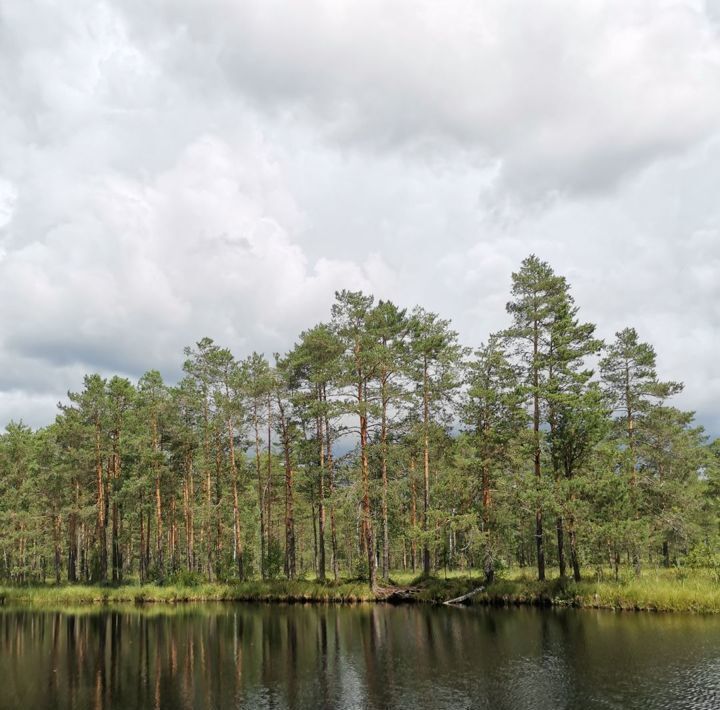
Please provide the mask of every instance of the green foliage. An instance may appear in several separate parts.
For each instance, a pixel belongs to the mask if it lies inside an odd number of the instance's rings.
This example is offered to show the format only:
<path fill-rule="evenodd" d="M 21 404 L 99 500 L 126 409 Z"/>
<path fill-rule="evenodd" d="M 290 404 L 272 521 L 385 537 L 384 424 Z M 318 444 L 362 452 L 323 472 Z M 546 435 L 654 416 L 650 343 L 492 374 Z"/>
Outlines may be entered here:
<path fill-rule="evenodd" d="M 720 541 L 717 537 L 711 541 L 707 540 L 695 544 L 687 556 L 685 563 L 687 566 L 695 570 L 707 570 L 715 582 L 720 586 Z"/>
<path fill-rule="evenodd" d="M 168 579 L 168 585 L 180 587 L 192 588 L 196 588 L 202 585 L 204 581 L 203 576 L 199 573 L 186 570 L 181 570 L 172 574 Z"/>
<path fill-rule="evenodd" d="M 442 593 L 437 571 L 453 580 L 473 568 L 488 582 L 511 584 L 507 571 L 517 565 L 561 573 L 553 586 L 529 586 L 520 594 L 565 595 L 568 589 L 588 603 L 588 577 L 603 585 L 597 593 L 645 603 L 644 576 L 663 567 L 662 588 L 673 583 L 688 589 L 698 574 L 706 585 L 717 578 L 720 523 L 720 442 L 710 444 L 692 417 L 668 401 L 683 385 L 658 380 L 655 351 L 631 328 L 623 329 L 603 352 L 593 324 L 583 322 L 566 280 L 536 256 L 529 256 L 512 276 L 507 328 L 469 355 L 449 321 L 420 307 L 405 308 L 357 291 L 338 291 L 327 321 L 305 329 L 291 351 L 272 360 L 255 352 L 241 361 L 208 337 L 186 349 L 182 380 L 172 387 L 153 369 L 133 383 L 122 377 L 85 376 L 79 392 L 71 392 L 53 424 L 37 431 L 12 421 L 0 437 L 0 581 L 24 587 L 52 582 L 70 599 L 76 592 L 62 582 L 82 582 L 108 598 L 130 580 L 154 585 L 136 592 L 139 598 L 172 598 L 173 588 L 218 594 L 326 595 L 325 585 L 302 587 L 307 582 L 351 575 L 376 588 L 392 576 L 423 573 L 428 599 Z M 288 577 L 288 586 L 262 586 Z"/>

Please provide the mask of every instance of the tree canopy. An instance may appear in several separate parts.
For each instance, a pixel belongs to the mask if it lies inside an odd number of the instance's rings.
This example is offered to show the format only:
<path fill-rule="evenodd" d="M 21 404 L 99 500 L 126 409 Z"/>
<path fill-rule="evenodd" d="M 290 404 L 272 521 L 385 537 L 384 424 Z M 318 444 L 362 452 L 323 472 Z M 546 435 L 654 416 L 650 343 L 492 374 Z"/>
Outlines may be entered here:
<path fill-rule="evenodd" d="M 655 350 L 630 326 L 605 346 L 592 323 L 583 322 L 566 280 L 536 256 L 529 256 L 511 277 L 508 326 L 472 350 L 464 347 L 449 321 L 419 307 L 404 307 L 360 292 L 338 291 L 327 321 L 307 328 L 288 352 L 270 358 L 254 352 L 241 360 L 208 337 L 185 349 L 182 380 L 170 385 L 153 369 L 133 383 L 125 378 L 88 374 L 77 392 L 70 392 L 52 425 L 36 430 L 12 421 L 0 437 L 0 579 L 16 583 L 39 581 L 111 582 L 201 578 L 216 580 L 312 575 L 322 580 L 361 575 L 373 588 L 401 567 L 427 576 L 442 568 L 480 568 L 489 582 L 505 566 L 533 566 L 541 580 L 550 564 L 579 581 L 585 569 L 618 571 L 625 563 L 640 575 L 643 565 L 696 564 L 705 557 L 718 556 L 720 443 L 710 441 L 689 413 L 670 403 L 683 385 L 658 379 Z"/>

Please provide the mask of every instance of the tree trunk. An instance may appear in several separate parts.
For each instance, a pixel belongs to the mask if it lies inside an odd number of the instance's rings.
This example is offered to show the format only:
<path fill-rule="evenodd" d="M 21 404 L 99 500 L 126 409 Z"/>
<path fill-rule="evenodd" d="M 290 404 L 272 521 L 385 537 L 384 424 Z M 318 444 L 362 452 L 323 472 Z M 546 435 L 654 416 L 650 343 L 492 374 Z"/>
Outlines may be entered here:
<path fill-rule="evenodd" d="M 534 450 L 534 469 L 535 475 L 539 487 L 541 478 L 540 416 L 539 377 L 538 355 L 539 349 L 539 341 L 538 324 L 536 320 L 534 326 L 533 349 L 533 427 L 535 445 Z M 538 506 L 535 517 L 535 535 L 537 558 L 538 581 L 545 581 L 545 562 L 543 532 L 543 519 L 542 508 Z"/>
<path fill-rule="evenodd" d="M 187 571 L 192 572 L 195 568 L 194 541 L 194 528 L 192 504 L 194 497 L 194 487 L 192 469 L 192 453 L 186 452 L 184 458 L 184 466 L 185 470 L 183 494 L 183 510 L 185 526 L 186 546 L 186 557 Z"/>
<path fill-rule="evenodd" d="M 238 482 L 238 472 L 235 454 L 235 443 L 234 428 L 231 419 L 228 419 L 227 425 L 228 429 L 228 437 L 229 453 L 232 481 L 233 503 L 233 559 L 236 565 L 238 579 L 244 580 L 244 555 L 241 538 L 239 511 Z"/>
<path fill-rule="evenodd" d="M 371 508 L 369 486 L 369 466 L 367 446 L 368 432 L 368 426 L 366 410 L 366 401 L 363 390 L 362 378 L 358 379 L 358 401 L 359 405 L 361 464 L 362 493 L 363 526 L 364 542 L 367 554 L 369 582 L 370 588 L 374 591 L 377 586 L 377 573 L 375 561 L 373 528 L 372 527 Z"/>
<path fill-rule="evenodd" d="M 68 553 L 67 578 L 69 583 L 76 583 L 78 576 L 77 572 L 78 554 L 78 515 L 76 511 L 79 510 L 80 501 L 79 496 L 79 482 L 75 481 L 75 511 L 71 512 L 68 517 Z"/>
<path fill-rule="evenodd" d="M 145 537 L 144 514 L 142 511 L 143 499 L 141 495 L 140 529 L 139 548 L 139 575 L 141 584 L 144 584 L 146 580 L 145 547 Z"/>
<path fill-rule="evenodd" d="M 96 534 L 98 549 L 99 575 L 98 581 L 105 581 L 107 578 L 107 559 L 106 526 L 105 512 L 106 508 L 105 491 L 105 486 L 103 472 L 103 466 L 101 450 L 101 425 L 99 419 L 95 420 L 95 462 L 97 485 L 97 509 Z"/>
<path fill-rule="evenodd" d="M 558 564 L 560 577 L 563 578 L 566 576 L 566 565 L 564 551 L 564 525 L 562 516 L 558 516 L 556 520 L 557 547 L 558 553 Z"/>
<path fill-rule="evenodd" d="M 203 540 L 205 547 L 205 556 L 206 574 L 208 581 L 213 582 L 212 535 L 212 519 L 213 515 L 212 496 L 212 478 L 210 460 L 209 419 L 207 400 L 203 405 L 203 462 L 205 477 L 205 518 L 203 526 Z"/>
<path fill-rule="evenodd" d="M 415 533 L 417 526 L 417 495 L 415 479 L 415 458 L 410 458 L 409 473 L 411 488 L 411 524 L 413 529 L 413 533 L 411 541 L 411 566 L 413 573 L 416 572 L 417 564 L 417 542 Z"/>
<path fill-rule="evenodd" d="M 318 568 L 318 544 L 317 527 L 316 508 L 314 499 L 314 495 L 311 494 L 311 507 L 313 531 L 313 571 L 317 576 Z"/>
<path fill-rule="evenodd" d="M 484 552 L 483 557 L 483 567 L 486 586 L 491 584 L 494 579 L 494 557 L 490 535 L 490 511 L 491 507 L 490 476 L 489 468 L 486 463 L 482 468 L 482 529 L 485 536 Z"/>
<path fill-rule="evenodd" d="M 637 496 L 637 475 L 636 466 L 637 464 L 635 446 L 634 423 L 634 415 L 633 406 L 630 388 L 630 374 L 629 365 L 626 361 L 625 372 L 625 388 L 626 420 L 628 439 L 628 447 L 630 459 L 629 465 L 630 469 L 630 486 L 631 504 L 633 508 L 635 521 L 639 519 L 639 514 Z M 631 543 L 631 557 L 635 575 L 639 577 L 641 573 L 641 567 L 640 556 L 637 547 L 637 543 L 634 539 Z"/>
<path fill-rule="evenodd" d="M 62 555 L 61 550 L 61 517 L 59 513 L 55 513 L 53 521 L 53 533 L 54 555 L 54 560 L 55 580 L 56 584 L 60 584 L 61 580 Z"/>
<path fill-rule="evenodd" d="M 174 495 L 171 499 L 170 508 L 170 530 L 169 539 L 170 571 L 174 574 L 177 570 L 177 547 L 178 531 L 176 513 L 176 499 Z"/>
<path fill-rule="evenodd" d="M 113 500 L 112 507 L 112 536 L 111 545 L 112 567 L 112 579 L 113 583 L 119 583 L 121 580 L 121 554 L 119 540 L 119 513 L 117 501 Z"/>
<path fill-rule="evenodd" d="M 122 581 L 122 559 L 119 535 L 120 522 L 119 524 L 120 511 L 118 503 L 115 495 L 113 495 L 112 506 L 112 519 L 111 523 L 112 529 L 111 535 L 112 579 L 113 583 L 118 583 Z M 117 488 L 121 473 L 120 450 L 120 430 L 116 429 L 114 433 L 113 442 L 112 465 L 112 478 L 114 487 Z"/>
<path fill-rule="evenodd" d="M 580 566 L 577 551 L 577 544 L 575 526 L 575 521 L 573 516 L 570 516 L 568 526 L 571 564 L 573 569 L 573 577 L 575 582 L 581 582 L 581 577 Z"/>
<path fill-rule="evenodd" d="M 324 482 L 325 460 L 325 447 L 322 416 L 319 413 L 316 419 L 316 435 L 319 447 L 318 495 L 318 577 L 319 581 L 324 582 L 326 577 L 325 533 L 325 497 Z M 318 404 L 321 400 L 321 395 L 318 387 Z"/>
<path fill-rule="evenodd" d="M 215 466 L 214 507 L 215 539 L 213 548 L 214 564 L 214 576 L 216 580 L 222 574 L 221 566 L 223 557 L 223 545 L 221 511 L 222 491 L 223 453 L 222 441 L 223 437 L 220 426 L 215 431 L 214 441 L 215 447 Z"/>
<path fill-rule="evenodd" d="M 257 403 L 254 403 L 253 412 L 253 422 L 255 434 L 255 448 L 256 470 L 258 490 L 258 503 L 260 515 L 260 570 L 262 579 L 266 579 L 266 572 L 265 561 L 266 557 L 265 548 L 265 507 L 263 490 L 264 490 L 261 467 L 261 455 L 260 453 L 261 443 L 259 430 L 260 422 Z"/>
<path fill-rule="evenodd" d="M 428 381 L 428 368 L 427 359 L 425 356 L 423 368 L 423 450 L 424 472 L 423 509 L 423 530 L 424 534 L 423 547 L 423 576 L 430 576 L 431 567 L 430 552 L 428 537 L 429 497 L 429 404 Z"/>
<path fill-rule="evenodd" d="M 272 528 L 272 461 L 271 438 L 271 423 L 272 419 L 271 402 L 271 397 L 268 393 L 267 412 L 267 478 L 264 495 L 266 506 L 265 524 L 267 537 L 266 546 L 266 551 L 269 556 L 272 549 L 271 543 L 273 539 Z"/>
<path fill-rule="evenodd" d="M 151 434 L 153 458 L 153 466 L 155 489 L 156 527 L 156 566 L 158 575 L 162 576 L 164 563 L 163 559 L 162 516 L 161 480 L 160 455 L 160 446 L 157 415 L 153 411 L 151 422 Z"/>
<path fill-rule="evenodd" d="M 334 581 L 337 582 L 339 576 L 338 563 L 336 526 L 334 504 L 334 463 L 332 453 L 332 447 L 331 434 L 327 412 L 327 397 L 325 387 L 323 384 L 324 417 L 327 455 L 328 479 L 329 495 L 330 499 L 329 510 L 330 517 L 332 566 Z"/>
<path fill-rule="evenodd" d="M 147 516 L 147 527 L 145 539 L 145 548 L 144 552 L 145 560 L 145 565 L 146 573 L 149 579 L 151 555 L 151 521 L 152 517 L 150 508 L 148 509 Z"/>
<path fill-rule="evenodd" d="M 278 394 L 278 409 L 283 447 L 285 475 L 285 557 L 284 570 L 288 579 L 294 579 L 296 575 L 296 547 L 294 517 L 294 473 L 292 465 L 290 433 L 282 401 Z"/>
<path fill-rule="evenodd" d="M 389 549 L 388 498 L 387 442 L 387 408 L 388 402 L 387 391 L 387 374 L 384 370 L 382 377 L 382 402 L 381 425 L 380 441 L 381 445 L 381 467 L 382 489 L 382 520 L 383 530 L 382 553 L 382 576 L 386 581 L 389 577 L 390 556 Z"/>

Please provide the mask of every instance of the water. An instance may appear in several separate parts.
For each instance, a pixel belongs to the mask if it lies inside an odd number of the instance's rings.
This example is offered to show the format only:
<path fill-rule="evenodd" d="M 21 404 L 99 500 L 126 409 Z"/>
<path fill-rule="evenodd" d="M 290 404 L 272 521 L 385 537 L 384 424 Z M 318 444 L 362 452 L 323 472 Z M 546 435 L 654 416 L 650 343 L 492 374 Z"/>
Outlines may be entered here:
<path fill-rule="evenodd" d="M 0 708 L 367 708 L 535 710 L 585 709 L 720 708 L 720 619 L 711 617 L 578 611 L 503 610 L 373 606 L 290 606 L 227 604 L 94 610 L 63 613 L 0 609 Z"/>

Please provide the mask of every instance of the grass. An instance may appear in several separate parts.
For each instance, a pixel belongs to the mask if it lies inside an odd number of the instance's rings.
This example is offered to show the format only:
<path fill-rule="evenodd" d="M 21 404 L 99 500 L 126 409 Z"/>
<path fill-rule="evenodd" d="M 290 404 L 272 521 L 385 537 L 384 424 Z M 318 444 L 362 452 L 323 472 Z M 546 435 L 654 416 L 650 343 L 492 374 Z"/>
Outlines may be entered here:
<path fill-rule="evenodd" d="M 231 601 L 352 603 L 375 600 L 365 582 L 349 581 L 337 585 L 323 584 L 312 581 L 288 581 L 284 580 L 262 581 L 257 580 L 239 583 L 206 583 L 193 586 L 145 584 L 128 584 L 120 586 L 58 585 L 11 587 L 0 587 L 0 600 L 7 604 L 21 604 L 27 606 L 60 607 L 94 604 L 210 602 Z"/>
<path fill-rule="evenodd" d="M 502 605 L 525 604 L 642 611 L 720 613 L 720 584 L 711 572 L 703 570 L 648 569 L 638 578 L 629 573 L 616 580 L 603 575 L 576 583 L 571 580 L 550 579 L 539 583 L 530 572 L 516 570 L 507 574 L 493 584 L 482 594 L 475 597 L 475 603 Z"/>
<path fill-rule="evenodd" d="M 475 604 L 498 605 L 530 605 L 634 610 L 720 613 L 720 585 L 711 571 L 649 569 L 639 579 L 629 574 L 616 581 L 601 574 L 580 583 L 554 578 L 538 583 L 531 570 L 509 570 L 471 601 Z M 93 604 L 126 604 L 239 601 L 300 603 L 354 603 L 376 601 L 366 583 L 358 580 L 345 580 L 337 584 L 318 582 L 314 580 L 256 580 L 239 583 L 146 585 L 128 584 L 119 587 L 74 585 L 10 587 L 0 587 L 0 603 L 35 607 L 67 608 Z M 390 576 L 394 586 L 414 588 L 417 602 L 438 603 L 459 596 L 481 585 L 482 581 L 479 572 L 457 571 L 425 579 L 406 572 L 395 572 Z"/>
<path fill-rule="evenodd" d="M 720 581 L 712 570 L 697 570 L 652 568 L 646 570 L 638 579 L 629 571 L 615 581 L 608 570 L 601 570 L 592 577 L 578 583 L 571 580 L 552 577 L 543 582 L 537 581 L 534 570 L 515 569 L 506 571 L 484 591 L 473 598 L 472 604 L 504 606 L 525 605 L 670 612 L 720 613 Z M 439 602 L 459 596 L 483 584 L 479 573 L 450 572 L 446 575 L 423 580 L 405 573 L 393 575 L 393 581 L 402 585 L 416 586 L 419 590 L 418 597 L 420 601 Z"/>

